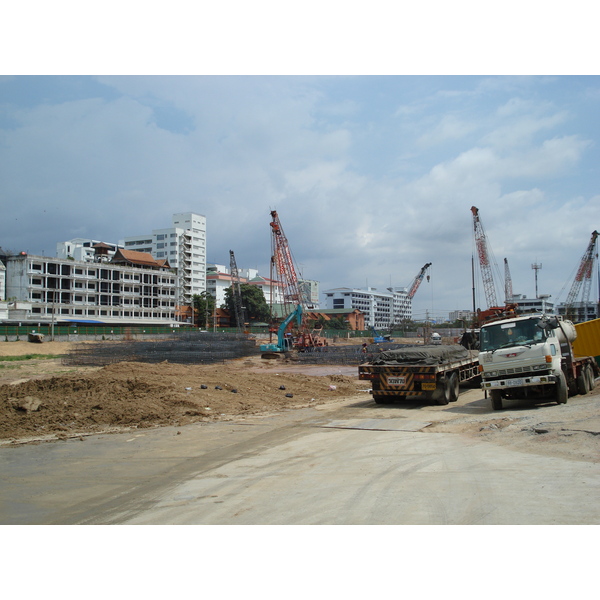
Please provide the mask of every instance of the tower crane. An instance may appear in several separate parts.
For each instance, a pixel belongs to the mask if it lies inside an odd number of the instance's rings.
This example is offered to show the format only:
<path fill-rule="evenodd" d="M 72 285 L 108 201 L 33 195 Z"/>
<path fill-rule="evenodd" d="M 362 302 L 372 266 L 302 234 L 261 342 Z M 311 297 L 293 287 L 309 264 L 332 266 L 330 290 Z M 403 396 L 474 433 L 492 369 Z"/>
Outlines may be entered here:
<path fill-rule="evenodd" d="M 244 316 L 242 303 L 240 279 L 235 257 L 233 250 L 230 250 L 230 267 L 232 283 L 232 296 L 234 307 L 236 321 L 236 325 L 238 332 L 242 332 L 244 327 Z"/>
<path fill-rule="evenodd" d="M 592 232 L 590 241 L 586 250 L 580 262 L 578 270 L 565 303 L 565 315 L 567 319 L 575 320 L 576 314 L 574 305 L 583 285 L 582 304 L 585 305 L 589 300 L 594 261 L 597 255 L 595 250 L 599 234 L 596 230 Z"/>

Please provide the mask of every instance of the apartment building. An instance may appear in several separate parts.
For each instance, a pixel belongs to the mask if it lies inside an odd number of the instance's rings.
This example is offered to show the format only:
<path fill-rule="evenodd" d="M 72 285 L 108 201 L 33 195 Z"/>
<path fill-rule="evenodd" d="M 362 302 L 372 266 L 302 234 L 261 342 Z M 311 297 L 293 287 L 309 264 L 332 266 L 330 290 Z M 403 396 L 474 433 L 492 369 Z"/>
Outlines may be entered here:
<path fill-rule="evenodd" d="M 347 288 L 337 288 L 324 291 L 326 309 L 359 309 L 365 316 L 365 327 L 378 329 L 390 327 L 394 323 L 399 323 L 404 319 L 411 319 L 412 305 L 405 288 L 389 288 L 384 292 L 380 292 L 375 288 L 368 287 L 355 289 Z"/>
<path fill-rule="evenodd" d="M 151 234 L 126 237 L 123 242 L 124 249 L 148 253 L 158 260 L 168 260 L 170 266 L 177 273 L 177 303 L 182 306 L 191 306 L 193 296 L 207 290 L 206 283 L 206 217 L 190 212 L 173 214 L 172 219 L 172 227 L 163 229 L 154 229 Z"/>
<path fill-rule="evenodd" d="M 6 268 L 6 299 L 26 307 L 19 319 L 35 323 L 64 322 L 119 324 L 134 324 L 174 325 L 176 320 L 176 292 L 177 276 L 170 271 L 168 263 L 156 261 L 150 254 L 117 249 L 110 260 L 105 260 L 107 249 L 100 245 L 96 250 L 96 259 L 79 261 L 69 258 L 54 258 L 23 253 L 13 256 L 0 257 Z"/>

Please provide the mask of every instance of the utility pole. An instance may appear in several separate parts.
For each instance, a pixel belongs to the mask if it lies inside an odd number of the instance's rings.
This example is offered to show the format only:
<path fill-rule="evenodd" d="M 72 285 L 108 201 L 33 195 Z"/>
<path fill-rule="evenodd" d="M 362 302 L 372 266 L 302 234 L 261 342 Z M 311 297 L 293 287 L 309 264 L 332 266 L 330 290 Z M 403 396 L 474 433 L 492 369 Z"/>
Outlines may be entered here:
<path fill-rule="evenodd" d="M 535 294 L 536 300 L 538 297 L 538 270 L 542 269 L 542 264 L 540 263 L 534 263 L 530 266 L 535 272 Z"/>

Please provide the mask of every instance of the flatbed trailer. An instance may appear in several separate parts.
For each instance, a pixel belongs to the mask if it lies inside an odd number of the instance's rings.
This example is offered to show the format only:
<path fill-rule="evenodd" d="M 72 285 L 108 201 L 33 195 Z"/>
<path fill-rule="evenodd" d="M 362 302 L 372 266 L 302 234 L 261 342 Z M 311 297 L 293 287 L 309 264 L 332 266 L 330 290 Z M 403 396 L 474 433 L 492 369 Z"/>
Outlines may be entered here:
<path fill-rule="evenodd" d="M 358 367 L 360 380 L 367 380 L 371 382 L 371 393 L 375 402 L 380 404 L 391 403 L 400 398 L 415 397 L 431 400 L 442 406 L 458 399 L 460 385 L 467 382 L 474 382 L 480 378 L 478 352 L 456 345 L 433 346 L 417 346 L 382 352 Z"/>

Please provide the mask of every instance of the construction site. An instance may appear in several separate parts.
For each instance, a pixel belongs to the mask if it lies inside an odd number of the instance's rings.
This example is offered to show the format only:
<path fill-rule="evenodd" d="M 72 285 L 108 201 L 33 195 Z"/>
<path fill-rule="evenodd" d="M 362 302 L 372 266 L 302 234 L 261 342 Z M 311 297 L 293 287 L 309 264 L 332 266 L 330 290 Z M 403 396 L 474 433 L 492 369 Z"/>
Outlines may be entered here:
<path fill-rule="evenodd" d="M 3 480 L 0 522 L 9 524 L 599 524 L 597 462 L 600 455 L 600 396 L 595 385 L 600 373 L 600 319 L 576 324 L 553 315 L 519 314 L 512 303 L 496 301 L 487 243 L 476 207 L 472 207 L 474 230 L 488 307 L 458 336 L 442 336 L 427 327 L 422 338 L 406 338 L 387 330 L 371 329 L 369 337 L 326 336 L 314 321 L 276 211 L 271 212 L 273 280 L 280 283 L 285 307 L 262 334 L 250 333 L 232 251 L 235 333 L 189 330 L 120 340 L 54 341 L 32 333 L 27 340 L 0 342 L 0 469 Z M 588 292 L 597 235 L 586 251 L 570 296 L 574 301 L 582 287 Z M 411 299 L 429 274 L 426 262 L 407 291 Z"/>

